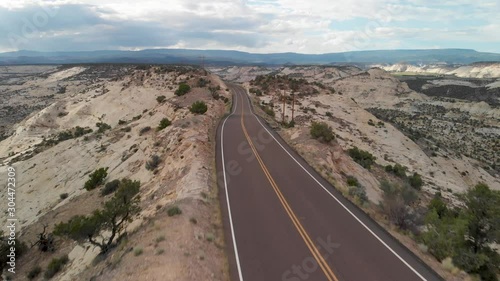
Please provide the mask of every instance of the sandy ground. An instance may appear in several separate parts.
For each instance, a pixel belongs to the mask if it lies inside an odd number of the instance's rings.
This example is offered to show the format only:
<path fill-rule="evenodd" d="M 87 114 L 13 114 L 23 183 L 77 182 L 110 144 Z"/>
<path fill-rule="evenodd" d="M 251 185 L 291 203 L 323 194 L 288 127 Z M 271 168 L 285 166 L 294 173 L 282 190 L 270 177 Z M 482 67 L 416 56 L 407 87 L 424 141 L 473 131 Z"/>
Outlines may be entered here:
<path fill-rule="evenodd" d="M 196 80 L 204 74 L 193 70 L 186 72 L 159 72 L 153 69 L 137 70 L 120 79 L 97 79 L 85 89 L 67 93 L 66 97 L 57 101 L 41 111 L 34 114 L 15 126 L 15 134 L 0 143 L 0 156 L 4 161 L 0 168 L 0 180 L 4 181 L 8 164 L 18 156 L 30 154 L 36 144 L 53 135 L 76 126 L 89 127 L 96 131 L 96 122 L 108 123 L 113 128 L 99 137 L 93 133 L 83 137 L 64 141 L 39 153 L 34 153 L 31 158 L 9 164 L 16 168 L 18 176 L 17 205 L 21 241 L 33 242 L 44 224 L 48 225 L 48 232 L 57 223 L 77 214 L 87 214 L 99 207 L 102 201 L 98 189 L 88 192 L 82 188 L 90 172 L 100 167 L 109 167 L 108 180 L 127 177 L 141 182 L 141 214 L 129 225 L 127 238 L 101 262 L 93 262 L 98 252 L 94 247 L 60 239 L 55 253 L 39 253 L 34 249 L 19 261 L 21 270 L 17 276 L 23 276 L 37 263 L 44 269 L 52 257 L 67 253 L 71 262 L 53 280 L 112 280 L 227 280 L 226 261 L 217 200 L 215 190 L 213 152 L 212 142 L 218 121 L 227 110 L 223 101 L 213 99 L 207 88 L 195 88 Z M 71 78 L 74 84 L 82 84 L 79 76 L 86 68 L 76 67 L 49 74 L 44 82 Z M 205 100 L 209 109 L 205 115 L 193 115 L 187 108 L 193 100 Z M 182 80 L 193 85 L 193 90 L 184 97 L 174 97 L 174 91 Z M 162 162 L 156 173 L 146 170 L 145 162 L 153 155 L 161 156 Z M 177 203 L 184 213 L 175 217 L 167 217 L 166 210 Z M 161 119 L 166 117 L 172 121 L 172 125 L 160 131 L 155 130 Z M 227 88 L 217 76 L 204 76 L 215 86 Z M 129 249 L 141 247 L 144 253 L 137 258 Z M 157 103 L 156 96 L 165 95 L 167 99 L 164 103 Z M 145 133 L 139 132 L 146 127 L 153 128 Z M 61 193 L 67 193 L 69 198 L 61 199 Z M 221 90 L 220 95 L 229 97 L 226 91 Z M 0 219 L 4 223 L 6 218 L 3 212 Z M 123 120 L 126 124 L 118 125 L 119 120 Z M 3 192 L 0 199 L 5 200 Z"/>

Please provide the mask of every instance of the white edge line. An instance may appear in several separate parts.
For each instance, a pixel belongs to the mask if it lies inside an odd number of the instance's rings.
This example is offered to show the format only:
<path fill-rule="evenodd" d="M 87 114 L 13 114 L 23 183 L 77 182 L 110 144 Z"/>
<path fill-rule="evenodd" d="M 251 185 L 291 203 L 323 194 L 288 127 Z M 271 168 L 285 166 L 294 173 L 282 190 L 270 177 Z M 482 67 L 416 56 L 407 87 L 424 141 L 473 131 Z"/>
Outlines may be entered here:
<path fill-rule="evenodd" d="M 229 199 L 227 183 L 226 174 L 225 164 L 224 151 L 224 130 L 225 124 L 229 117 L 231 117 L 235 112 L 237 107 L 237 103 L 238 99 L 236 97 L 236 100 L 233 111 L 230 115 L 226 117 L 222 125 L 221 132 L 221 152 L 223 172 L 224 181 L 226 198 L 228 210 L 229 219 L 231 231 L 235 256 L 240 281 L 243 281 L 242 273 L 236 241 L 234 227 L 233 225 L 231 209 Z"/>
<path fill-rule="evenodd" d="M 278 144 L 305 172 L 334 199 L 351 215 L 365 228 L 378 240 L 398 258 L 419 277 L 423 280 L 428 281 L 424 277 L 409 264 L 400 256 L 388 245 L 377 235 L 352 212 L 335 196 L 324 186 L 306 169 L 295 158 L 274 136 L 261 122 L 251 108 L 251 112 L 259 123 Z M 248 100 L 250 96 L 246 93 Z"/>

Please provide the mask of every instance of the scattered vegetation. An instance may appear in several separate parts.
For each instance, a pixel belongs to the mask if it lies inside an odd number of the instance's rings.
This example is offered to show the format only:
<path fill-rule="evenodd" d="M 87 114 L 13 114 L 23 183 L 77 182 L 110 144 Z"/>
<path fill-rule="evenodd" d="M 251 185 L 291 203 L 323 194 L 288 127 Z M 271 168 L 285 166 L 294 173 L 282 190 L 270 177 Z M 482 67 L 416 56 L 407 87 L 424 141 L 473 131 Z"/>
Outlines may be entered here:
<path fill-rule="evenodd" d="M 150 131 L 151 129 L 151 127 L 149 126 L 147 126 L 143 128 L 139 131 L 139 135 L 141 136 L 146 133 Z"/>
<path fill-rule="evenodd" d="M 421 177 L 418 173 L 415 172 L 412 176 L 408 178 L 410 185 L 414 188 L 419 190 L 422 186 L 423 185 L 423 181 Z"/>
<path fill-rule="evenodd" d="M 190 108 L 189 108 L 192 113 L 197 114 L 204 114 L 207 110 L 208 108 L 205 102 L 201 101 L 197 101 L 193 103 Z"/>
<path fill-rule="evenodd" d="M 191 88 L 190 86 L 184 83 L 181 83 L 178 88 L 175 92 L 175 95 L 178 96 L 182 96 L 190 92 Z"/>
<path fill-rule="evenodd" d="M 156 99 L 158 103 L 164 103 L 166 101 L 166 97 L 163 95 L 160 96 L 159 95 Z"/>
<path fill-rule="evenodd" d="M 143 251 L 143 249 L 139 247 L 135 248 L 134 249 L 134 256 L 137 256 L 142 255 Z"/>
<path fill-rule="evenodd" d="M 428 212 L 425 218 L 426 227 L 427 231 L 421 235 L 421 239 L 428 247 L 431 254 L 441 261 L 451 258 L 452 264 L 469 273 L 480 275 L 481 280 L 498 280 L 497 276 L 499 272 L 500 256 L 498 252 L 491 248 L 500 239 L 500 207 L 500 191 L 491 190 L 487 185 L 481 183 L 460 196 L 466 207 L 449 209 L 438 192 L 428 206 Z"/>
<path fill-rule="evenodd" d="M 150 171 L 152 171 L 156 169 L 159 165 L 161 162 L 161 158 L 157 155 L 156 154 L 151 156 L 150 160 L 147 161 L 145 165 L 146 169 Z"/>
<path fill-rule="evenodd" d="M 374 156 L 370 153 L 366 151 L 362 150 L 357 147 L 352 148 L 348 150 L 349 155 L 352 159 L 363 167 L 369 170 L 374 163 L 375 163 L 376 157 Z"/>
<path fill-rule="evenodd" d="M 108 174 L 107 173 L 108 167 L 104 168 L 99 168 L 89 175 L 89 180 L 85 181 L 84 188 L 88 191 L 92 190 L 104 183 L 105 180 Z"/>
<path fill-rule="evenodd" d="M 385 167 L 385 171 L 393 174 L 400 178 L 404 179 L 406 178 L 406 174 L 407 168 L 399 164 L 395 164 L 394 166 L 388 165 Z"/>
<path fill-rule="evenodd" d="M 173 206 L 171 207 L 167 210 L 167 212 L 168 216 L 172 217 L 173 216 L 182 214 L 182 210 L 177 206 Z"/>
<path fill-rule="evenodd" d="M 114 192 L 119 188 L 120 184 L 120 180 L 115 179 L 115 180 L 112 181 L 105 184 L 104 188 L 101 191 L 101 196 L 105 196 L 110 194 Z M 122 180 L 125 181 L 125 180 L 126 179 Z"/>
<path fill-rule="evenodd" d="M 56 139 L 52 141 L 54 145 L 60 142 L 75 138 L 77 138 L 93 132 L 93 130 L 89 128 L 84 128 L 77 126 L 73 129 L 61 132 L 57 135 Z M 50 141 L 45 141 L 48 142 Z"/>
<path fill-rule="evenodd" d="M 37 265 L 38 266 L 36 266 L 27 273 L 27 278 L 30 280 L 32 280 L 39 276 L 42 271 L 41 267 Z"/>
<path fill-rule="evenodd" d="M 263 105 L 260 106 L 263 111 L 268 115 L 272 117 L 275 117 L 275 113 L 271 106 Z"/>
<path fill-rule="evenodd" d="M 64 265 L 68 263 L 69 260 L 67 255 L 65 255 L 58 258 L 53 258 L 48 265 L 44 275 L 45 278 L 49 279 L 53 277 L 59 272 L 60 272 Z"/>
<path fill-rule="evenodd" d="M 407 230 L 415 226 L 415 212 L 411 206 L 416 200 L 418 198 L 416 192 L 412 188 L 405 184 L 401 185 L 394 184 L 385 180 L 381 182 L 381 190 L 383 191 L 381 204 L 380 205 L 382 212 L 388 217 L 389 221 L 401 229 Z"/>
<path fill-rule="evenodd" d="M 263 95 L 261 90 L 256 88 L 250 88 L 249 92 L 255 94 L 257 96 L 261 96 Z"/>
<path fill-rule="evenodd" d="M 122 232 L 128 223 L 132 221 L 133 216 L 139 213 L 140 209 L 139 205 L 140 199 L 137 195 L 139 191 L 140 185 L 140 181 L 122 180 L 118 189 L 112 199 L 105 203 L 103 209 L 96 210 L 91 215 L 85 216 L 78 215 L 73 217 L 66 223 L 61 222 L 55 226 L 54 231 L 55 235 L 67 237 L 79 242 L 88 241 L 93 245 L 99 247 L 102 253 L 107 252 L 112 246 L 114 241 Z M 109 234 L 104 237 L 97 237 L 104 231 Z"/>
<path fill-rule="evenodd" d="M 326 123 L 322 122 L 312 122 L 310 129 L 310 133 L 312 137 L 313 138 L 319 140 L 320 142 L 327 143 L 331 142 L 334 138 L 335 138 L 332 130 Z"/>
<path fill-rule="evenodd" d="M 167 118 L 163 118 L 160 122 L 159 126 L 157 128 L 158 131 L 162 130 L 171 125 L 173 123 Z"/>
<path fill-rule="evenodd" d="M 367 196 L 365 187 L 361 185 L 357 179 L 358 178 L 356 178 L 352 176 L 348 176 L 346 180 L 347 183 L 349 187 L 348 192 L 349 196 L 353 198 L 361 205 L 368 201 L 368 197 Z"/>
<path fill-rule="evenodd" d="M 96 122 L 96 127 L 98 127 L 98 131 L 96 132 L 100 133 L 104 133 L 106 130 L 110 130 L 111 128 L 112 127 L 108 124 L 102 122 L 98 122 L 97 124 Z"/>

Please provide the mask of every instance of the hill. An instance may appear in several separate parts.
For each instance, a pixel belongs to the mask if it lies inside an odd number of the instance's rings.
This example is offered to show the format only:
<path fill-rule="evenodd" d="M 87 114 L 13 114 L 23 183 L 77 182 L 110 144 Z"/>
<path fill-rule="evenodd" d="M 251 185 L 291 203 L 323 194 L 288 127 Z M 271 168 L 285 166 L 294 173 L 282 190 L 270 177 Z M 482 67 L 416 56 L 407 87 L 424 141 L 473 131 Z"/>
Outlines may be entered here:
<path fill-rule="evenodd" d="M 0 54 L 0 65 L 47 64 L 105 63 L 119 63 L 194 64 L 199 64 L 203 61 L 208 64 L 215 65 L 242 65 L 257 64 L 264 65 L 303 64 L 342 64 L 349 63 L 372 64 L 376 63 L 391 64 L 403 62 L 415 64 L 424 63 L 465 64 L 486 61 L 500 61 L 500 54 L 480 52 L 474 50 L 462 49 L 403 50 L 388 50 L 360 51 L 320 54 L 278 53 L 268 54 L 261 54 L 224 50 L 161 49 L 145 49 L 147 50 L 135 51 L 103 50 L 99 51 L 65 52 L 40 52 L 24 50 Z"/>

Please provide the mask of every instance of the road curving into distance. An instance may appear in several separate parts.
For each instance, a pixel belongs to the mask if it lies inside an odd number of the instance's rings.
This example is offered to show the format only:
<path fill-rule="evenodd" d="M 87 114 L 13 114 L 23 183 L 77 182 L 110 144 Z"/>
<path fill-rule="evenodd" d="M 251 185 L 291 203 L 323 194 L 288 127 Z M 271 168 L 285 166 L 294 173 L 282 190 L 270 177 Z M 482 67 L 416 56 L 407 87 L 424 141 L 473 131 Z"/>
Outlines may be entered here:
<path fill-rule="evenodd" d="M 335 281 L 433 281 L 442 279 L 418 258 L 398 242 L 358 208 L 343 197 L 338 191 L 319 175 L 253 112 L 246 90 L 237 85 L 229 85 L 233 95 L 232 113 L 221 121 L 217 134 L 217 158 L 218 180 L 228 251 L 231 281 L 298 281 L 305 280 L 320 281 L 324 280 Z"/>

